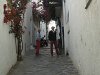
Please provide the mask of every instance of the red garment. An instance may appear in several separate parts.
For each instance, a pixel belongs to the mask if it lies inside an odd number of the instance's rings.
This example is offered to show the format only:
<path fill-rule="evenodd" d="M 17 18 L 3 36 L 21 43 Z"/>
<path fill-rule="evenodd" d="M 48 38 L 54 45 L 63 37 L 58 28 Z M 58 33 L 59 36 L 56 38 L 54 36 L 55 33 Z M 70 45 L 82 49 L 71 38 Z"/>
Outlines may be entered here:
<path fill-rule="evenodd" d="M 36 55 L 39 55 L 40 45 L 40 40 L 36 40 Z"/>

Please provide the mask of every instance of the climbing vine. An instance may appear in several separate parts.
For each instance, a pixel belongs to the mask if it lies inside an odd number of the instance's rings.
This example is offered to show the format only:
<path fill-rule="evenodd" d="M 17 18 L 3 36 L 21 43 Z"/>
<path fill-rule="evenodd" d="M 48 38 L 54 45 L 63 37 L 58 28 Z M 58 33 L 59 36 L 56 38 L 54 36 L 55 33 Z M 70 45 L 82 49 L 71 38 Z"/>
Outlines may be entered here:
<path fill-rule="evenodd" d="M 24 14 L 26 7 L 26 3 L 27 5 L 28 0 L 6 0 L 7 2 L 7 4 L 4 4 L 4 23 L 10 23 L 10 29 L 9 33 L 14 33 L 15 37 L 16 40 L 17 38 L 17 57 L 18 61 L 22 60 L 22 54 L 21 56 L 22 50 L 22 35 L 24 32 L 22 28 L 22 23 L 24 18 Z"/>

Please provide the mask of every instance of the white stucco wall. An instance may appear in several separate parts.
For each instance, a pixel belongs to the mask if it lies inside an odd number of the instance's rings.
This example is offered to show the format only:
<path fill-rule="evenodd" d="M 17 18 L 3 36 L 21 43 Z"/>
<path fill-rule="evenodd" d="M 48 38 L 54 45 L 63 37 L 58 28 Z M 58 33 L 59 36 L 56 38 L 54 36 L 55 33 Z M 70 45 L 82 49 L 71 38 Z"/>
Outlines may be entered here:
<path fill-rule="evenodd" d="M 62 21 L 61 22 L 64 27 L 64 42 L 65 46 L 64 44 L 65 55 L 68 51 L 69 49 L 69 37 L 68 33 L 69 29 L 69 15 L 68 17 L 69 11 L 68 6 L 69 2 L 68 4 L 69 0 L 65 0 L 65 3 L 63 0 L 63 13 L 61 19 Z"/>
<path fill-rule="evenodd" d="M 40 31 L 41 37 L 41 38 L 45 36 L 44 35 L 46 36 L 46 23 L 42 22 L 40 22 L 40 27 L 41 33 Z"/>
<path fill-rule="evenodd" d="M 3 6 L 6 2 L 6 0 L 0 0 L 0 16 L 1 14 L 0 19 L 0 75 L 6 75 L 9 71 L 14 64 L 15 66 L 15 64 L 17 60 L 16 48 L 15 43 L 15 39 L 13 34 L 9 34 L 9 29 L 10 29 L 8 24 L 4 24 L 3 21 L 3 16 L 4 18 L 3 11 Z M 26 50 L 29 50 L 30 49 L 30 45 L 34 42 L 31 41 L 35 38 L 33 38 L 34 24 L 32 14 L 32 9 L 30 3 L 28 3 L 27 6 L 27 8 L 25 12 L 23 24 L 23 28 L 25 32 L 23 35 L 23 50 L 22 55 L 24 55 Z"/>
<path fill-rule="evenodd" d="M 9 34 L 9 25 L 3 23 L 3 17 L 4 19 L 3 10 L 3 4 L 7 3 L 6 2 L 6 0 L 0 0 L 0 75 L 6 75 L 11 67 L 15 64 L 17 59 L 16 58 L 16 53 L 15 40 L 13 34 Z"/>
<path fill-rule="evenodd" d="M 34 26 L 32 14 L 32 8 L 31 3 L 28 3 L 26 9 L 24 16 L 25 14 L 24 19 L 24 23 L 23 24 L 24 26 L 23 27 L 25 32 L 23 36 L 23 42 L 24 48 L 23 53 L 24 55 L 25 51 L 30 50 L 30 47 L 33 42 L 32 40 L 35 39 L 33 37 L 34 33 L 33 35 L 34 27 Z"/>
<path fill-rule="evenodd" d="M 70 33 L 69 38 L 70 36 L 69 41 L 70 39 L 69 43 L 70 41 L 69 49 L 70 51 L 69 52 L 70 56 L 72 59 L 74 63 L 74 64 L 78 69 L 81 75 L 100 75 L 100 49 L 99 51 L 100 47 L 100 7 L 99 9 L 100 5 L 100 0 L 92 0 L 92 2 L 87 10 L 85 8 L 87 0 L 68 0 L 70 1 L 69 4 L 69 23 Z"/>

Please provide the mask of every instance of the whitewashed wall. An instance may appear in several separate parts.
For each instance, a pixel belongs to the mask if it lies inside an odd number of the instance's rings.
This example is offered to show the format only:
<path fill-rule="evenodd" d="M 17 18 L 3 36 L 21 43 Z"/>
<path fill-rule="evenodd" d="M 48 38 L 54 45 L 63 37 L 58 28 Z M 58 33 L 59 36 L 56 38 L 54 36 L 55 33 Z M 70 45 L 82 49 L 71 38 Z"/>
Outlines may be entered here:
<path fill-rule="evenodd" d="M 9 71 L 11 67 L 15 64 L 17 59 L 16 56 L 17 56 L 16 53 L 15 40 L 13 34 L 9 34 L 9 25 L 8 24 L 4 24 L 3 21 L 4 16 L 3 11 L 3 6 L 6 2 L 6 0 L 0 0 L 0 75 L 6 75 Z"/>
<path fill-rule="evenodd" d="M 15 39 L 13 34 L 9 34 L 9 29 L 10 29 L 8 24 L 4 24 L 3 21 L 4 14 L 3 13 L 3 6 L 6 2 L 6 0 L 0 0 L 0 16 L 1 14 L 0 19 L 0 75 L 6 75 L 9 71 L 14 64 L 15 66 L 15 64 L 17 60 L 16 48 L 15 43 Z M 25 32 L 23 35 L 23 50 L 22 54 L 24 55 L 26 50 L 29 50 L 30 48 L 31 43 L 32 45 L 32 41 L 34 38 L 33 39 L 34 24 L 32 16 L 32 9 L 30 4 L 31 3 L 27 4 L 27 9 L 26 9 L 24 18 L 25 18 L 23 22 L 23 28 Z"/>
<path fill-rule="evenodd" d="M 23 36 L 23 45 L 24 47 L 23 54 L 25 54 L 25 51 L 30 50 L 30 46 L 32 45 L 33 41 L 31 40 L 35 39 L 33 37 L 34 33 L 33 35 L 34 28 L 34 24 L 32 14 L 32 7 L 31 3 L 28 3 L 26 8 L 27 8 L 24 15 L 26 16 L 24 16 L 24 20 L 23 27 L 25 32 Z"/>
<path fill-rule="evenodd" d="M 64 42 L 65 46 L 64 44 L 65 55 L 68 51 L 69 49 L 69 37 L 68 33 L 69 29 L 69 12 L 68 5 L 69 3 L 68 2 L 70 1 L 66 0 L 65 1 L 65 3 L 63 0 L 63 13 L 61 18 L 61 22 L 64 27 Z"/>
<path fill-rule="evenodd" d="M 69 50 L 71 51 L 69 51 L 70 57 L 71 57 L 73 61 L 75 66 L 78 68 L 81 75 L 100 75 L 100 7 L 99 9 L 100 5 L 100 0 L 92 0 L 92 2 L 87 10 L 85 8 L 87 0 L 68 0 L 70 1 L 69 4 L 69 23 L 70 33 L 69 37 L 70 36 L 69 40 L 70 40 Z"/>
<path fill-rule="evenodd" d="M 41 37 L 41 38 L 45 36 L 44 35 L 46 36 L 46 23 L 42 22 L 40 22 L 40 27 L 41 33 L 40 31 Z"/>

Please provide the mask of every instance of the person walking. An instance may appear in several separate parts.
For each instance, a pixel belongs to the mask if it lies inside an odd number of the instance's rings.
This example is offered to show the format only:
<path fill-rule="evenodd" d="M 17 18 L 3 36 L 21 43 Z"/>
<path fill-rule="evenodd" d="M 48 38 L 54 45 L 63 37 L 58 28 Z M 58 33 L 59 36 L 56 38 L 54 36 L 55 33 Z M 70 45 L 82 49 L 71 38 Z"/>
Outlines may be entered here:
<path fill-rule="evenodd" d="M 49 35 L 48 36 L 50 43 L 51 56 L 53 56 L 53 46 L 54 44 L 55 48 L 57 56 L 59 56 L 59 53 L 57 45 L 56 36 L 56 31 L 54 30 L 55 28 L 53 25 L 51 28 L 51 31 L 49 31 Z"/>
<path fill-rule="evenodd" d="M 40 37 L 41 39 L 40 33 L 40 29 L 38 29 L 36 36 L 36 56 L 39 55 L 40 45 Z"/>

